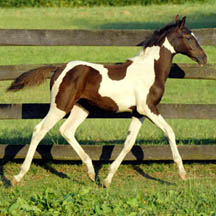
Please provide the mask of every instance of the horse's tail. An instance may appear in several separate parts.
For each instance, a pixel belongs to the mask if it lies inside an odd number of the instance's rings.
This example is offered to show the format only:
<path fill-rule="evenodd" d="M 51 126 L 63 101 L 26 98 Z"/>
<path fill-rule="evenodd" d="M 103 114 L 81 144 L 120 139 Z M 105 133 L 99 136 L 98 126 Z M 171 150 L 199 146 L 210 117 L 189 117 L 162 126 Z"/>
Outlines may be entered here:
<path fill-rule="evenodd" d="M 38 85 L 42 84 L 52 71 L 53 72 L 54 72 L 59 69 L 59 66 L 49 65 L 47 66 L 45 66 L 30 70 L 26 72 L 25 72 L 15 79 L 12 83 L 8 88 L 7 91 L 18 91 L 25 88 L 25 87 L 29 87 Z"/>

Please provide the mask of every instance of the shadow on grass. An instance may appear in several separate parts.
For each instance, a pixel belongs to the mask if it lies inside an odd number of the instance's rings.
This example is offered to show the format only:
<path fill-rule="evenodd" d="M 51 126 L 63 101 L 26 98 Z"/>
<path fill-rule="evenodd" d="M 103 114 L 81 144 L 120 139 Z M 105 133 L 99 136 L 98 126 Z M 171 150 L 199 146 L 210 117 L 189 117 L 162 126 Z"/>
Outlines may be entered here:
<path fill-rule="evenodd" d="M 130 165 L 132 163 L 132 166 L 135 171 L 142 176 L 147 179 L 150 180 L 157 182 L 161 184 L 168 185 L 174 185 L 176 184 L 166 181 L 165 181 L 161 179 L 153 177 L 143 171 L 139 166 L 137 162 L 131 162 L 130 161 Z M 94 166 L 96 175 L 96 184 L 101 187 L 102 186 L 103 186 L 99 177 L 99 172 L 101 169 L 104 163 L 97 161 L 98 162 L 94 162 Z M 123 162 L 124 164 L 128 164 L 129 162 Z"/>
<path fill-rule="evenodd" d="M 8 162 L 14 160 L 16 156 L 30 140 L 30 138 L 22 138 L 22 145 L 19 145 L 20 142 L 19 139 L 13 138 L 14 139 L 1 138 L 0 143 L 13 143 L 7 145 L 4 151 L 2 160 L 0 160 L 1 163 L 0 168 L 0 179 L 6 188 L 12 185 L 11 184 L 10 180 L 5 176 L 4 171 L 4 165 Z M 54 144 L 49 144 L 53 142 L 54 139 L 58 140 L 58 143 L 62 143 L 66 144 L 65 140 L 59 136 L 56 136 L 51 139 L 48 137 L 41 143 L 43 144 L 38 146 L 37 151 L 41 156 L 42 160 L 39 160 L 38 164 L 42 167 L 50 172 L 55 175 L 61 178 L 69 178 L 69 176 L 64 173 L 60 172 L 53 168 L 50 162 L 54 161 L 51 151 Z M 110 160 L 114 149 L 114 145 L 123 144 L 124 140 L 120 138 L 119 140 L 97 141 L 86 141 L 80 140 L 80 144 L 87 145 L 102 144 L 104 145 L 100 156 L 99 163 L 97 162 L 95 167 L 96 175 L 96 181 L 100 186 L 100 179 L 98 178 L 98 174 L 103 164 Z M 131 151 L 135 157 L 137 162 L 141 162 L 145 159 L 145 154 L 139 144 L 157 145 L 158 144 L 167 145 L 168 143 L 165 137 L 157 140 L 149 140 L 141 139 L 137 140 L 138 145 L 134 146 Z M 177 144 L 184 145 L 211 145 L 216 144 L 216 139 L 199 139 L 189 138 L 187 139 L 183 139 L 177 140 Z M 134 169 L 144 177 L 151 180 L 157 181 L 163 184 L 171 184 L 164 181 L 150 176 L 138 167 L 134 165 Z"/>
<path fill-rule="evenodd" d="M 61 178 L 66 178 L 71 179 L 67 175 L 54 169 L 49 162 L 54 160 L 51 153 L 52 145 L 39 145 L 37 149 L 37 151 L 41 156 L 42 159 L 37 161 L 37 164 L 44 168 L 44 169 Z M 1 161 L 0 170 L 0 178 L 5 188 L 7 188 L 11 186 L 12 185 L 10 180 L 5 176 L 4 171 L 4 167 L 8 162 L 13 161 L 18 153 L 19 152 L 22 150 L 25 145 L 7 145 L 5 149 L 4 156 Z"/>
<path fill-rule="evenodd" d="M 144 172 L 139 166 L 135 165 L 133 166 L 134 170 L 135 170 L 141 175 L 145 178 L 149 180 L 157 181 L 158 182 L 162 184 L 171 185 L 176 185 L 173 183 L 171 183 L 167 181 L 162 180 L 158 178 L 153 177 Z"/>
<path fill-rule="evenodd" d="M 147 29 L 152 30 L 160 28 L 170 22 L 174 21 L 175 17 L 176 14 L 172 16 L 169 15 L 169 20 L 167 17 L 167 21 L 151 22 L 145 22 L 145 20 L 141 21 L 133 21 L 129 22 L 125 21 L 119 22 L 113 22 L 102 24 L 99 23 L 95 20 L 88 20 L 88 23 L 90 29 L 99 29 L 103 30 L 110 29 L 129 29 L 127 30 L 134 29 Z M 207 13 L 203 13 L 201 10 L 199 13 L 195 12 L 187 16 L 187 26 L 194 29 L 207 28 L 215 28 L 216 26 L 215 20 L 216 18 L 216 13 L 212 12 Z M 76 18 L 78 19 L 73 19 L 73 22 L 75 22 L 79 23 L 80 28 L 86 29 L 86 22 L 87 20 L 84 18 Z M 182 13 L 180 13 L 181 17 L 182 17 L 186 14 Z"/>
<path fill-rule="evenodd" d="M 110 161 L 112 154 L 113 151 L 115 146 L 113 145 L 106 145 L 108 146 L 103 146 L 101 155 L 100 156 L 99 162 L 96 162 L 95 170 L 96 178 L 96 182 L 99 186 L 103 186 L 102 185 L 100 181 L 98 173 L 99 173 L 100 169 L 101 169 L 104 162 Z M 136 158 L 137 159 L 135 160 L 140 162 L 144 160 L 144 153 L 141 147 L 139 146 L 133 146 L 133 147 L 131 151 Z"/>
<path fill-rule="evenodd" d="M 193 13 L 188 16 L 187 21 L 187 26 L 193 29 L 206 28 L 215 28 L 216 26 L 215 20 L 216 18 L 216 13 L 208 13 L 208 14 L 200 12 L 198 13 Z M 162 26 L 167 24 L 167 22 L 162 23 L 160 22 L 124 22 L 120 23 L 108 23 L 101 26 L 101 29 L 151 29 L 153 30 L 161 27 Z M 174 17 L 173 20 L 174 22 Z"/>
<path fill-rule="evenodd" d="M 168 23 L 166 22 L 163 23 L 159 22 L 121 22 L 117 23 L 108 23 L 101 26 L 100 25 L 100 29 L 104 30 L 109 29 L 124 29 L 128 30 L 137 29 L 143 29 L 154 30 L 162 27 Z M 216 26 L 215 21 L 214 22 L 213 19 L 215 20 L 216 17 L 215 13 L 208 17 L 210 17 L 210 19 L 211 20 L 207 21 L 208 18 L 207 18 L 203 20 L 201 17 L 191 21 L 189 17 L 188 21 L 186 25 L 190 28 L 193 29 L 212 28 L 215 28 Z"/>

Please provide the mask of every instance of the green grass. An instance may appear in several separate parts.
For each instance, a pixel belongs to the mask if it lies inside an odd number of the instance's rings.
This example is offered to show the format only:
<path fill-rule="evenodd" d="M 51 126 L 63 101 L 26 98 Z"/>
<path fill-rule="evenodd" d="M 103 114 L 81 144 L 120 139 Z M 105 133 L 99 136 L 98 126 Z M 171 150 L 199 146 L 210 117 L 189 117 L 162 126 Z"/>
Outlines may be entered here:
<path fill-rule="evenodd" d="M 111 188 L 105 190 L 101 185 L 108 171 L 108 165 L 95 165 L 99 176 L 96 184 L 89 180 L 86 173 L 86 169 L 83 165 L 66 163 L 58 164 L 53 163 L 37 164 L 33 164 L 29 173 L 25 176 L 25 180 L 20 183 L 17 187 L 11 188 L 5 188 L 10 177 L 18 171 L 20 163 L 9 163 L 5 165 L 3 173 L 5 184 L 0 185 L 0 214 L 3 215 L 100 215 L 108 216 L 117 215 L 178 215 L 210 215 L 212 216 L 216 214 L 216 185 L 215 181 L 216 175 L 216 164 L 186 164 L 185 167 L 188 172 L 189 180 L 183 181 L 178 178 L 176 167 L 172 164 L 140 164 L 122 165 L 113 179 Z"/>
<path fill-rule="evenodd" d="M 28 64 L 46 64 L 68 62 L 74 60 L 84 60 L 94 62 L 120 62 L 124 61 L 128 58 L 135 56 L 140 52 L 141 48 L 139 47 L 90 47 L 86 46 L 82 47 L 69 47 L 71 46 L 63 47 L 60 46 L 56 47 L 6 47 L 2 46 L 4 47 L 0 47 L 1 56 L 0 57 L 0 65 L 5 65 Z M 216 52 L 216 47 L 212 46 L 203 46 L 205 51 L 208 56 L 208 63 L 212 64 L 216 63 L 214 56 Z M 196 63 L 185 56 L 179 54 L 174 57 L 174 62 L 181 63 Z M 19 54 L 22 53 L 22 55 Z"/>
<path fill-rule="evenodd" d="M 113 180 L 112 187 L 106 190 L 100 185 L 108 172 L 108 165 L 96 165 L 99 179 L 97 184 L 90 182 L 86 174 L 86 169 L 83 165 L 67 163 L 33 163 L 29 173 L 25 177 L 23 182 L 15 188 L 7 188 L 9 181 L 18 171 L 21 164 L 13 162 L 4 164 L 1 160 L 0 173 L 0 215 L 91 215 L 148 215 L 216 215 L 216 182 L 216 164 L 186 164 L 185 167 L 189 174 L 190 179 L 184 182 L 177 177 L 177 170 L 174 164 L 160 164 L 156 163 L 136 165 L 122 165 Z M 116 7 L 105 7 L 70 9 L 62 8 L 0 9 L 0 28 L 63 29 L 140 29 L 144 28 L 153 29 L 160 27 L 164 24 L 173 20 L 176 14 L 187 15 L 189 27 L 194 28 L 216 27 L 215 18 L 215 1 L 208 1 L 210 3 L 177 5 Z M 98 62 L 119 62 L 137 54 L 140 48 L 134 47 L 0 47 L 0 65 L 15 64 L 26 64 L 59 63 L 77 59 Z M 88 119 L 79 128 L 76 135 L 81 144 L 122 144 L 125 138 L 130 119 L 108 119 L 100 120 Z M 181 80 L 169 79 L 162 103 L 216 103 L 215 97 L 216 93 L 215 81 L 199 80 Z M 216 138 L 216 127 L 215 120 L 181 120 L 167 120 L 176 133 L 177 143 L 181 145 L 186 144 L 215 144 Z M 29 144 L 33 128 L 40 120 L 0 120 L 0 144 Z M 5 89 L 9 85 L 10 81 L 1 81 L 0 86 L 0 103 L 49 103 L 49 91 L 48 82 L 41 86 L 12 94 L 5 93 Z M 137 144 L 168 144 L 161 131 L 147 120 L 138 135 Z M 49 133 L 42 142 L 43 144 L 66 143 L 57 131 L 61 121 Z M 216 47 L 204 46 L 208 55 L 209 63 L 215 63 Z M 177 55 L 174 62 L 191 63 L 190 59 Z"/>
<path fill-rule="evenodd" d="M 213 0 L 203 3 L 189 3 L 181 5 L 170 4 L 170 5 L 133 6 L 121 7 L 97 7 L 89 8 L 85 7 L 81 8 L 44 8 L 6 9 L 1 8 L 0 13 L 0 24 L 1 28 L 15 28 L 22 29 L 20 28 L 53 29 L 147 29 L 153 29 L 158 28 L 162 25 L 173 20 L 177 14 L 188 17 L 188 23 L 191 28 L 201 28 L 214 27 L 216 26 L 215 19 L 215 10 L 216 2 Z"/>

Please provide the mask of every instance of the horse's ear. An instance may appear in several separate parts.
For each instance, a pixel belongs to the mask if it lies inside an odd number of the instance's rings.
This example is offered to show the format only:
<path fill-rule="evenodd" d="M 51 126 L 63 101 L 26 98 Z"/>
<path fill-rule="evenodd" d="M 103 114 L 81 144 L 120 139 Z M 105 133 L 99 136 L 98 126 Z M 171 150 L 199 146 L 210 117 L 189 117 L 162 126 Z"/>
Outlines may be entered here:
<path fill-rule="evenodd" d="M 186 16 L 184 16 L 180 22 L 179 27 L 181 29 L 183 29 L 184 26 L 186 21 Z"/>
<path fill-rule="evenodd" d="M 177 14 L 175 19 L 176 23 L 180 20 L 180 16 Z"/>

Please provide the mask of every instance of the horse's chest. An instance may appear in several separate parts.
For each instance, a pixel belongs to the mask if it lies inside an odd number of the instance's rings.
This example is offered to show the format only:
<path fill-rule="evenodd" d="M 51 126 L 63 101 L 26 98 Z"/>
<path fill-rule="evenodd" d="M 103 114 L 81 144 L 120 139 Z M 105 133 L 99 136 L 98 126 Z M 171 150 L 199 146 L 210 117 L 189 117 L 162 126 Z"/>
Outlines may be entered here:
<path fill-rule="evenodd" d="M 126 77 L 124 77 L 124 79 L 116 81 L 115 80 L 111 80 L 107 75 L 107 73 L 101 73 L 102 75 L 102 79 L 98 93 L 103 97 L 108 97 L 112 99 L 118 105 L 118 109 L 120 112 L 123 111 L 131 111 L 131 107 L 136 106 L 137 102 L 141 100 L 143 104 L 144 102 L 145 104 L 149 90 L 154 82 L 155 77 L 153 67 L 153 65 L 148 65 L 147 70 L 146 70 L 140 66 L 142 65 L 133 65 L 128 68 L 128 69 Z"/>

